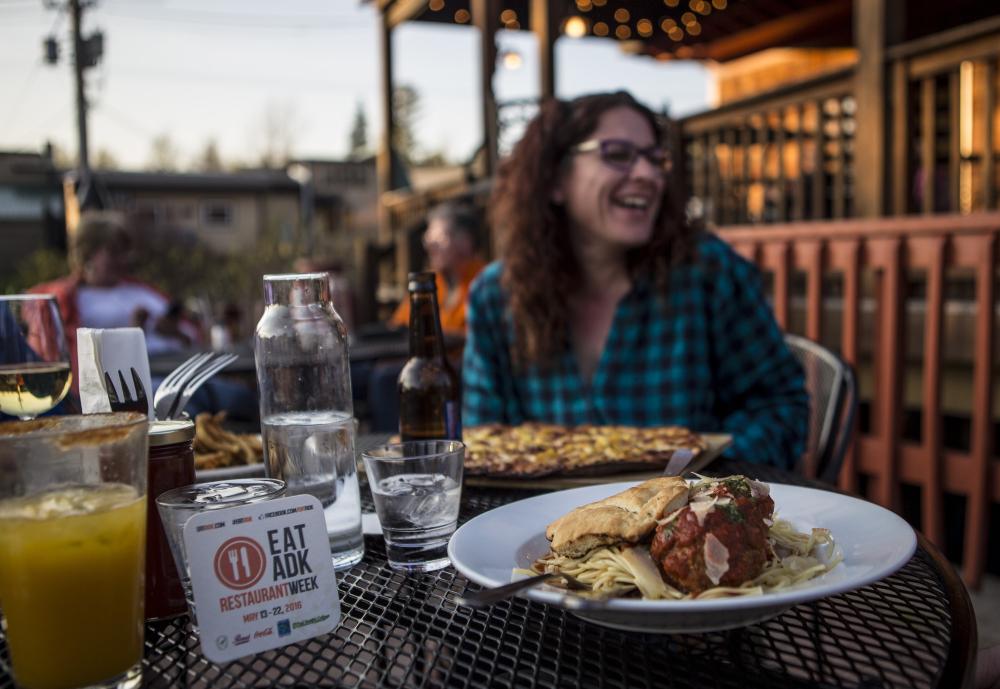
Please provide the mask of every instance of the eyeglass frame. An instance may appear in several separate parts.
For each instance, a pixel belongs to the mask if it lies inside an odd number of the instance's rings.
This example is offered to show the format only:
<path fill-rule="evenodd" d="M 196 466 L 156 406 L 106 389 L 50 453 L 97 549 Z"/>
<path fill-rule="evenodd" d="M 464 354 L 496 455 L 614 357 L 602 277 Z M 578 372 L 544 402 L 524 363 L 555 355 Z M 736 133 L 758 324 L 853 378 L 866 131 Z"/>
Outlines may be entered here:
<path fill-rule="evenodd" d="M 651 166 L 667 176 L 672 170 L 673 162 L 668 150 L 659 144 L 641 148 L 627 139 L 608 138 L 610 139 L 590 139 L 574 145 L 570 150 L 574 154 L 597 151 L 601 162 L 611 168 L 621 172 L 630 172 L 640 156 L 644 158 Z M 613 145 L 623 145 L 633 152 L 632 158 L 628 163 L 618 164 L 607 160 L 606 146 Z M 663 152 L 662 162 L 654 159 L 654 152 Z"/>

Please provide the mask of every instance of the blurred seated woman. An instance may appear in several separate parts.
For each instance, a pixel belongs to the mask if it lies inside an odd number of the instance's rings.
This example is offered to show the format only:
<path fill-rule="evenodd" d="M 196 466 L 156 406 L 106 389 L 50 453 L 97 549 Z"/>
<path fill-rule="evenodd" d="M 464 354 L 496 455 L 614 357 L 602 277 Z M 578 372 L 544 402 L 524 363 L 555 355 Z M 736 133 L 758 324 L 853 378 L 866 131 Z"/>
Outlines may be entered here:
<path fill-rule="evenodd" d="M 86 211 L 81 216 L 69 248 L 70 275 L 32 288 L 31 292 L 55 295 L 64 325 L 73 371 L 73 390 L 77 391 L 78 381 L 76 330 L 81 327 L 96 328 L 143 327 L 149 336 L 155 323 L 166 315 L 170 306 L 168 298 L 157 289 L 128 275 L 128 259 L 132 244 L 131 235 L 119 213 L 104 211 Z M 169 341 L 146 341 L 150 355 L 181 348 Z"/>
<path fill-rule="evenodd" d="M 566 424 L 682 425 L 701 432 L 729 432 L 735 436 L 728 456 L 790 468 L 801 454 L 807 434 L 808 402 L 801 369 L 787 348 L 763 294 L 756 269 L 717 237 L 686 219 L 681 180 L 675 178 L 659 117 L 625 92 L 584 96 L 572 101 L 546 101 L 498 174 L 491 201 L 492 225 L 500 235 L 500 259 L 487 267 L 471 288 L 463 369 L 464 424 L 543 422 Z"/>

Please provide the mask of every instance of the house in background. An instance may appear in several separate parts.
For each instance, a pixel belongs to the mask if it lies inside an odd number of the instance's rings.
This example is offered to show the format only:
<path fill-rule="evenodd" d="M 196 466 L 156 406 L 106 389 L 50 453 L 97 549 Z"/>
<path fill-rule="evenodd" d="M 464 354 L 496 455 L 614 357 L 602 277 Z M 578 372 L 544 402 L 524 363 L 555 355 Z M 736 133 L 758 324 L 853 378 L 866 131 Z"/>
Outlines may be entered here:
<path fill-rule="evenodd" d="M 229 172 L 197 173 L 103 171 L 94 173 L 93 195 L 103 207 L 124 212 L 141 232 L 178 232 L 222 254 L 238 253 L 265 237 L 272 237 L 310 255 L 337 259 L 347 264 L 352 262 L 355 241 L 374 237 L 376 194 L 374 160 L 364 161 L 295 161 L 284 170 L 244 170 Z M 75 173 L 69 173 L 65 189 L 69 235 L 75 230 L 79 205 Z"/>
<path fill-rule="evenodd" d="M 214 250 L 226 254 L 235 253 L 255 242 L 270 228 L 291 240 L 295 237 L 300 217 L 300 186 L 283 171 L 259 171 L 232 173 L 178 173 L 102 171 L 94 173 L 95 196 L 105 208 L 117 210 L 126 214 L 140 231 L 175 231 L 190 235 Z M 75 208 L 77 204 L 73 185 L 67 184 L 67 208 Z M 75 229 L 72 215 L 67 227 L 71 236 Z"/>
<path fill-rule="evenodd" d="M 16 269 L 23 258 L 42 248 L 65 249 L 65 226 L 60 185 L 60 172 L 55 168 L 50 151 L 40 153 L 0 151 L 0 241 L 5 250 L 0 253 L 0 272 L 7 273 Z"/>

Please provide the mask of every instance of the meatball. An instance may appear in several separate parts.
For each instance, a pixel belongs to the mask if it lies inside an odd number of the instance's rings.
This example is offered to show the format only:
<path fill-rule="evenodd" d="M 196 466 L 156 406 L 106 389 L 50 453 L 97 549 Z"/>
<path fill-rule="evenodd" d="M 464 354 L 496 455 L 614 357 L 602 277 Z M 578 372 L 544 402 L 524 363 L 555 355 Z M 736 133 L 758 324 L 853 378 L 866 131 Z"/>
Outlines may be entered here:
<path fill-rule="evenodd" d="M 650 550 L 666 581 L 678 589 L 696 595 L 715 586 L 737 586 L 759 575 L 768 561 L 768 524 L 773 512 L 773 502 L 769 496 L 754 490 L 746 479 L 721 481 L 705 492 L 694 495 L 690 504 L 680 510 L 679 516 L 657 527 Z"/>

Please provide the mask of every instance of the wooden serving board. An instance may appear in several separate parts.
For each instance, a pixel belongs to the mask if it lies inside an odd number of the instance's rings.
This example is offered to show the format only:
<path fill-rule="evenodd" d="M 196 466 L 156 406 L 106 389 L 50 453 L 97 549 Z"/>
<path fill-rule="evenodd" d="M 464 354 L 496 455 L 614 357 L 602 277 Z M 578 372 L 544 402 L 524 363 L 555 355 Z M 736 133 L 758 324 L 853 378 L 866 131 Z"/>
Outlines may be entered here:
<path fill-rule="evenodd" d="M 626 481 L 641 481 L 660 476 L 664 473 L 661 468 L 653 471 L 636 471 L 607 474 L 596 476 L 548 476 L 537 478 L 494 477 L 484 476 L 465 476 L 462 481 L 466 486 L 523 489 L 546 489 L 555 490 Z M 733 443 L 732 434 L 701 434 L 709 446 L 684 469 L 684 473 L 701 471 L 713 461 Z"/>

